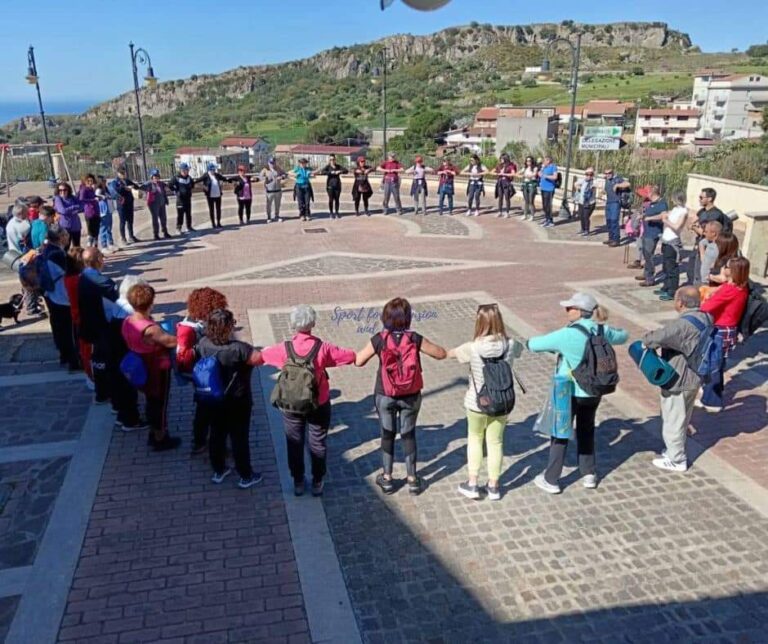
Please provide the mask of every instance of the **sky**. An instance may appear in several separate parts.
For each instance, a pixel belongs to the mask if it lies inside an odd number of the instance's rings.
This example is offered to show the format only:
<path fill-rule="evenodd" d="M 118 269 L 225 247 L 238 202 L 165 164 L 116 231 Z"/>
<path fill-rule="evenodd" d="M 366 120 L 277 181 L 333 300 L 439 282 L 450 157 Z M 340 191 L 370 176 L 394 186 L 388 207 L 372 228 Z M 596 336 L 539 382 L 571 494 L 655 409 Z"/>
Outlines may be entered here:
<path fill-rule="evenodd" d="M 36 0 L 32 13 L 28 4 L 6 0 L 2 9 L 3 39 L 0 61 L 0 102 L 26 102 L 37 112 L 35 90 L 25 82 L 27 47 L 34 45 L 44 101 L 100 101 L 117 95 L 133 87 L 128 43 L 131 39 L 149 52 L 156 75 L 162 80 L 185 78 L 193 74 L 216 73 L 242 65 L 273 63 L 307 57 L 326 48 L 367 42 L 394 33 L 425 34 L 474 21 L 498 24 L 521 24 L 573 20 L 577 22 L 662 21 L 674 29 L 689 33 L 694 43 L 706 51 L 729 51 L 768 41 L 768 3 L 751 0 L 708 0 L 609 2 L 604 0 L 528 2 L 509 0 L 453 0 L 444 8 L 430 12 L 413 11 L 398 0 L 382 14 L 378 0 L 297 0 L 284 4 L 266 0 L 224 0 L 221 4 L 207 0 L 121 2 L 117 0 Z M 30 28 L 36 21 L 40 29 Z"/>

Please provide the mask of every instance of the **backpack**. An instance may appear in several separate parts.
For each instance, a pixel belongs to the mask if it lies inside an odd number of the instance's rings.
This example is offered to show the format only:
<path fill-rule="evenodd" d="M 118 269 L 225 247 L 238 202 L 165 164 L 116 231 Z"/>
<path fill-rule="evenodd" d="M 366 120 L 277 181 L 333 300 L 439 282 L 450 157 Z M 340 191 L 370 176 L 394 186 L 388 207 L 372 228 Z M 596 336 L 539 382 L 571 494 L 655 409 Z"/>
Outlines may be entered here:
<path fill-rule="evenodd" d="M 556 179 L 554 183 L 556 189 L 560 189 L 562 187 L 563 179 L 562 174 L 561 172 L 557 172 Z"/>
<path fill-rule="evenodd" d="M 696 348 L 689 356 L 685 356 L 688 366 L 699 375 L 703 384 L 711 381 L 713 374 L 719 372 L 722 366 L 723 356 L 723 347 L 722 338 L 713 324 L 706 324 L 691 315 L 683 315 L 682 318 L 694 325 L 700 332 L 700 337 Z"/>
<path fill-rule="evenodd" d="M 491 358 L 480 357 L 483 363 L 483 375 L 484 383 L 479 392 L 472 377 L 473 387 L 475 391 L 477 404 L 482 413 L 492 416 L 506 416 L 514 409 L 515 402 L 514 379 L 510 363 L 502 356 Z"/>
<path fill-rule="evenodd" d="M 634 200 L 633 195 L 631 189 L 627 189 L 625 190 L 620 190 L 618 193 L 618 197 L 620 208 L 624 210 L 628 210 L 632 208 Z"/>
<path fill-rule="evenodd" d="M 140 354 L 129 350 L 122 359 L 119 366 L 121 372 L 126 379 L 134 388 L 141 389 L 147 384 L 148 378 L 148 372 L 143 359 Z"/>
<path fill-rule="evenodd" d="M 423 381 L 419 356 L 419 348 L 413 339 L 413 334 L 407 331 L 402 334 L 399 345 L 395 340 L 392 333 L 387 330 L 380 333 L 383 345 L 379 354 L 381 383 L 385 395 L 389 397 L 399 397 L 418 393 L 423 387 Z"/>
<path fill-rule="evenodd" d="M 47 263 L 47 259 L 44 254 L 37 252 L 31 260 L 21 264 L 19 271 L 20 280 L 25 287 L 36 294 L 43 294 L 54 290 L 56 281 L 52 277 Z"/>
<path fill-rule="evenodd" d="M 192 379 L 195 389 L 195 396 L 198 401 L 203 402 L 220 402 L 224 400 L 237 374 L 234 373 L 229 383 L 225 386 L 222 376 L 222 368 L 220 363 L 215 356 L 210 356 L 199 359 L 192 370 Z"/>
<path fill-rule="evenodd" d="M 743 314 L 739 324 L 739 332 L 745 341 L 747 339 L 768 321 L 768 302 L 761 295 L 761 289 L 757 287 L 754 283 L 750 281 L 749 286 L 749 294 Z"/>
<path fill-rule="evenodd" d="M 319 390 L 314 363 L 314 361 L 323 343 L 317 338 L 315 344 L 308 354 L 302 357 L 296 354 L 291 341 L 285 341 L 287 357 L 271 395 L 271 403 L 281 411 L 302 415 L 306 415 L 318 409 L 318 398 Z"/>
<path fill-rule="evenodd" d="M 617 358 L 614 349 L 605 337 L 603 325 L 598 325 L 596 334 L 592 333 L 579 324 L 575 324 L 570 327 L 578 330 L 587 337 L 583 356 L 578 366 L 572 370 L 572 376 L 581 389 L 589 395 L 595 397 L 613 393 L 619 381 Z"/>

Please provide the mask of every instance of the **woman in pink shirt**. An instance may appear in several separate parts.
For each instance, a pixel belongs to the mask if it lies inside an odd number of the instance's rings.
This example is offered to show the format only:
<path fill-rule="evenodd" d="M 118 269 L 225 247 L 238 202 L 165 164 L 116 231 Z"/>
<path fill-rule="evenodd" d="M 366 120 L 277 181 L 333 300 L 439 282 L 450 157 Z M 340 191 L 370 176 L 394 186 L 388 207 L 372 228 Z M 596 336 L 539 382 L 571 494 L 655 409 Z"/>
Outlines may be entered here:
<path fill-rule="evenodd" d="M 296 358 L 304 358 L 313 354 L 317 389 L 317 409 L 305 415 L 282 411 L 287 442 L 288 464 L 294 483 L 294 492 L 297 497 L 303 495 L 305 488 L 304 447 L 305 441 L 309 443 L 312 471 L 312 496 L 322 496 L 326 471 L 326 441 L 331 419 L 330 388 L 326 368 L 354 364 L 356 351 L 335 346 L 312 335 L 316 320 L 316 314 L 313 308 L 307 305 L 298 305 L 290 312 L 290 324 L 295 333 L 291 340 L 264 348 L 261 352 L 262 363 L 281 369 L 287 362 L 290 343 Z"/>
<path fill-rule="evenodd" d="M 167 411 L 171 381 L 171 364 L 170 351 L 176 348 L 177 342 L 176 337 L 165 332 L 151 316 L 155 295 L 154 289 L 147 284 L 136 284 L 130 288 L 127 294 L 128 302 L 135 312 L 122 322 L 122 335 L 129 350 L 140 355 L 147 372 L 147 381 L 143 389 L 146 399 L 146 417 L 151 428 L 148 443 L 156 451 L 163 451 L 177 448 L 181 444 L 181 439 L 169 435 L 167 425 Z"/>

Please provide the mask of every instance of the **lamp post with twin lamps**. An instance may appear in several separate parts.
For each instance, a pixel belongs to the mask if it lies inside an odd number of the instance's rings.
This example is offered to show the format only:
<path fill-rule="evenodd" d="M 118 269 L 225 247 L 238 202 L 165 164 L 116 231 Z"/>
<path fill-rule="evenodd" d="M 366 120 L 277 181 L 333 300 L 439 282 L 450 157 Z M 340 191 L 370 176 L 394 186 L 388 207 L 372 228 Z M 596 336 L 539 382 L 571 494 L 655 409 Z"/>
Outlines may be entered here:
<path fill-rule="evenodd" d="M 557 37 L 549 41 L 545 53 L 545 57 L 542 62 L 541 71 L 546 73 L 550 71 L 550 62 L 547 56 L 552 46 L 559 42 L 563 42 L 569 45 L 572 56 L 571 79 L 569 87 L 571 94 L 571 104 L 568 131 L 568 137 L 565 180 L 563 186 L 563 196 L 559 213 L 561 219 L 571 218 L 571 214 L 568 205 L 568 199 L 569 181 L 572 157 L 573 141 L 575 125 L 575 112 L 577 93 L 582 33 L 577 31 L 575 44 L 569 39 L 562 37 Z"/>
<path fill-rule="evenodd" d="M 51 153 L 46 120 L 40 91 L 39 82 L 34 54 L 34 49 L 31 45 L 28 50 L 28 72 L 26 79 L 29 84 L 35 85 L 36 89 L 46 148 L 46 152 L 48 157 L 50 168 L 50 180 L 55 182 L 56 176 L 53 161 Z"/>
<path fill-rule="evenodd" d="M 135 48 L 134 44 L 130 41 L 129 46 L 131 55 L 135 97 L 139 131 L 140 144 L 142 159 L 142 171 L 144 180 L 148 181 L 147 168 L 146 153 L 142 118 L 140 105 L 138 72 L 137 63 L 147 66 L 147 74 L 144 78 L 149 88 L 154 88 L 158 81 L 154 74 L 149 54 L 142 48 Z"/>

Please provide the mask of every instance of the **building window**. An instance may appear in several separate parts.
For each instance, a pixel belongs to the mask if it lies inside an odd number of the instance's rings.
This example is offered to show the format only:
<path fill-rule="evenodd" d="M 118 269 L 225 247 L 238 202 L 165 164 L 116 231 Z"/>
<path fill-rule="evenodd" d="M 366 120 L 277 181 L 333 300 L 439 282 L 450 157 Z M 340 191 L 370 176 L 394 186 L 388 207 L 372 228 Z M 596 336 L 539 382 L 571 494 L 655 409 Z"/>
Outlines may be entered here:
<path fill-rule="evenodd" d="M 679 133 L 680 136 L 683 137 L 684 137 L 686 133 L 685 130 L 680 130 Z"/>

